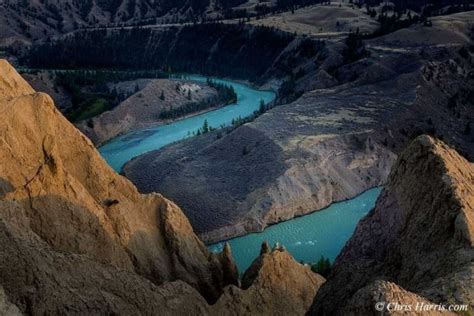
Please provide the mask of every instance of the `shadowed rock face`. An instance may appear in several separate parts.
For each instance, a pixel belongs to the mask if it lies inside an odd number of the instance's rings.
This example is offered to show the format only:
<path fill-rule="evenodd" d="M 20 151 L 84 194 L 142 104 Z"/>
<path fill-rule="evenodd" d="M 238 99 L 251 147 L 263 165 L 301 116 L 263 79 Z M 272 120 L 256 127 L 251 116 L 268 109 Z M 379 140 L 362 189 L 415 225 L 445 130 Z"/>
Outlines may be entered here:
<path fill-rule="evenodd" d="M 153 153 L 142 156 L 125 167 L 124 172 L 144 192 L 154 192 L 159 188 L 162 193 L 170 196 L 188 211 L 187 215 L 197 232 L 201 234 L 236 224 L 261 227 L 263 225 L 255 220 L 249 221 L 249 215 L 244 211 L 252 208 L 256 202 L 267 189 L 267 184 L 275 181 L 283 174 L 286 169 L 281 148 L 260 131 L 244 126 L 239 132 L 226 136 L 233 138 L 232 142 L 225 141 L 213 143 L 209 146 L 205 138 L 201 140 L 202 146 L 196 146 L 191 141 L 186 141 L 182 144 L 177 144 L 164 155 L 158 155 Z M 248 181 L 256 175 L 255 181 Z M 265 151 L 265 156 L 260 155 Z"/>
<path fill-rule="evenodd" d="M 8 300 L 2 287 L 0 285 L 0 314 L 5 315 L 13 316 L 22 315 L 19 309 L 13 304 Z"/>
<path fill-rule="evenodd" d="M 2 200 L 22 209 L 24 214 L 24 229 L 47 245 L 49 251 L 68 253 L 91 258 L 98 262 L 147 279 L 156 284 L 168 281 L 183 280 L 197 289 L 210 301 L 215 301 L 225 285 L 223 280 L 237 282 L 222 272 L 232 270 L 222 265 L 218 256 L 211 254 L 193 232 L 191 225 L 178 207 L 158 194 L 141 195 L 129 181 L 115 173 L 103 160 L 90 142 L 59 113 L 47 95 L 34 92 L 5 61 L 0 61 L 0 110 L 2 114 L 0 125 L 0 171 Z M 0 275 L 5 276 L 10 274 L 13 263 L 9 261 L 9 252 L 2 252 L 2 262 Z M 28 290 L 28 281 L 3 285 L 9 292 L 14 287 Z M 5 229 L 11 230 L 9 224 L 16 219 L 13 215 L 3 222 Z M 22 302 L 22 311 L 28 306 L 36 302 Z M 23 293 L 11 299 L 16 302 Z M 232 260 L 226 263 L 233 266 Z"/>
<path fill-rule="evenodd" d="M 474 268 L 472 260 L 474 256 L 474 166 L 442 142 L 426 136 L 421 136 L 414 141 L 401 155 L 392 169 L 387 185 L 378 200 L 375 209 L 359 223 L 355 233 L 336 260 L 332 273 L 315 298 L 310 314 L 321 315 L 345 314 L 345 311 L 358 311 L 363 305 L 360 300 L 369 301 L 377 293 L 394 298 L 397 291 L 407 301 L 429 301 L 443 303 L 474 304 Z M 378 280 L 389 280 L 404 288 L 397 289 L 387 283 L 381 284 Z M 376 312 L 373 308 L 366 307 L 366 311 Z M 424 298 L 416 298 L 414 293 Z"/>

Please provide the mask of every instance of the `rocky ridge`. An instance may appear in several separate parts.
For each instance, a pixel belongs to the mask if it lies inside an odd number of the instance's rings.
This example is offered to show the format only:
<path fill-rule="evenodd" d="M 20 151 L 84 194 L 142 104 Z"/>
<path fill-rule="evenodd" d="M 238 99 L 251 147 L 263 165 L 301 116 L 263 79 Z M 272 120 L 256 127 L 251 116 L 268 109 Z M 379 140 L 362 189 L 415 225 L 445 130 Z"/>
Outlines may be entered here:
<path fill-rule="evenodd" d="M 0 45 L 31 41 L 72 31 L 82 27 L 97 27 L 116 24 L 129 25 L 141 22 L 155 23 L 156 21 L 169 22 L 176 21 L 180 18 L 189 18 L 188 15 L 199 14 L 205 11 L 209 7 L 210 1 L 185 1 L 179 0 L 154 2 L 138 0 L 87 0 L 83 1 L 65 0 L 54 0 L 46 2 L 35 0 L 29 1 L 8 0 L 0 2 L 0 23 L 2 27 L 0 31 Z"/>
<path fill-rule="evenodd" d="M 242 290 L 232 285 L 226 288 L 223 295 L 219 300 L 214 307 L 218 310 L 225 310 L 227 315 L 303 315 L 308 309 L 311 304 L 311 300 L 325 281 L 323 277 L 317 274 L 311 272 L 308 266 L 302 265 L 294 261 L 290 254 L 282 248 L 277 246 L 270 250 L 269 245 L 263 244 L 261 254 L 252 264 L 245 273 L 242 279 Z M 293 304 L 298 301 L 298 305 Z"/>

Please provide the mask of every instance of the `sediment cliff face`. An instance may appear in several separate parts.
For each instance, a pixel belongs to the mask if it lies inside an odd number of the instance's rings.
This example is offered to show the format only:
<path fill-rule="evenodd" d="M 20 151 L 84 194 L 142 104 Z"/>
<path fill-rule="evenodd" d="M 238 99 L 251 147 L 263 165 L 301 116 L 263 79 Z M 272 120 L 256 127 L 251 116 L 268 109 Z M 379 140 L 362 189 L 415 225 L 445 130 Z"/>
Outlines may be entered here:
<path fill-rule="evenodd" d="M 277 312 L 303 316 L 324 279 L 296 261 L 284 250 L 265 251 L 252 265 L 250 277 L 245 277 L 245 288 L 239 288 L 238 272 L 228 245 L 221 254 L 211 254 L 194 233 L 187 219 L 176 205 L 158 194 L 141 195 L 129 181 L 115 173 L 101 158 L 90 141 L 70 124 L 56 109 L 48 96 L 34 91 L 6 61 L 0 60 L 0 176 L 0 314 L 17 315 L 24 314 L 45 315 L 135 315 L 139 314 L 188 315 L 240 315 Z"/>
<path fill-rule="evenodd" d="M 376 314 L 375 303 L 382 301 L 406 304 L 417 302 L 426 302 L 450 304 L 468 304 L 472 307 L 474 303 L 474 268 L 473 264 L 474 250 L 474 165 L 463 158 L 455 151 L 442 142 L 427 136 L 421 136 L 414 141 L 400 156 L 391 173 L 387 185 L 378 200 L 375 209 L 360 222 L 354 234 L 334 263 L 333 271 L 327 282 L 318 293 L 310 312 L 311 315 L 358 314 Z"/>
<path fill-rule="evenodd" d="M 31 247 L 36 243 L 42 243 L 38 250 L 47 249 L 41 255 L 55 257 L 48 252 L 73 254 L 82 258 L 93 258 L 97 265 L 103 264 L 147 279 L 156 284 L 177 280 L 183 280 L 198 290 L 210 301 L 216 300 L 222 290 L 224 279 L 228 280 L 219 258 L 211 254 L 193 232 L 191 225 L 178 207 L 158 194 L 141 195 L 129 181 L 115 173 L 98 154 L 91 142 L 70 124 L 56 109 L 51 99 L 47 95 L 35 92 L 14 70 L 6 61 L 0 61 L 0 99 L 2 118 L 0 125 L 0 164 L 3 240 L 22 247 Z M 27 292 L 32 280 L 14 278 L 20 274 L 11 272 L 20 268 L 21 254 L 16 262 L 2 246 L 0 280 L 11 280 L 4 285 L 8 293 L 15 286 L 18 295 L 17 300 Z M 45 294 L 38 288 L 38 296 Z M 22 302 L 27 305 L 36 302 Z"/>
<path fill-rule="evenodd" d="M 213 307 L 215 312 L 220 311 L 227 315 L 304 315 L 310 306 L 312 299 L 326 279 L 321 276 L 310 271 L 310 267 L 297 263 L 288 252 L 278 246 L 271 250 L 268 245 L 264 244 L 260 255 L 252 264 L 243 276 L 242 283 L 242 290 L 232 285 L 226 288 L 223 295 Z"/>

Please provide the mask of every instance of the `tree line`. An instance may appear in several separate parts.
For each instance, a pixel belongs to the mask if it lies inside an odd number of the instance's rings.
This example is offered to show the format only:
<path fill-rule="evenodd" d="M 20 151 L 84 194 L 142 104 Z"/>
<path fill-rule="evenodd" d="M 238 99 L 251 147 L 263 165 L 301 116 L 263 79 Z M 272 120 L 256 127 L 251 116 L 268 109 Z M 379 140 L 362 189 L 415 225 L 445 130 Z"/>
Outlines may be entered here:
<path fill-rule="evenodd" d="M 163 31 L 156 31 L 146 28 L 123 29 L 110 31 L 102 30 L 95 30 L 79 31 L 58 40 L 51 40 L 34 45 L 19 59 L 22 63 L 34 68 L 50 68 L 135 69 L 154 69 L 164 71 L 196 73 L 213 76 L 226 76 L 253 81 L 265 73 L 279 55 L 294 38 L 294 36 L 268 27 L 256 27 L 233 24 L 214 23 L 193 26 L 173 27 Z"/>

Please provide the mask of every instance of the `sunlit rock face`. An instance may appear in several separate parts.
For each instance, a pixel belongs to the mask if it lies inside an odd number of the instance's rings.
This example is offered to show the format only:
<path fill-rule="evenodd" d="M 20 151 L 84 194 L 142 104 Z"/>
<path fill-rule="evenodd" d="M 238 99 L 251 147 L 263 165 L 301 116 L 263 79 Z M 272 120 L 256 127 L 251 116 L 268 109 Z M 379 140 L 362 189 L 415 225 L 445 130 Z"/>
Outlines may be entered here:
<path fill-rule="evenodd" d="M 232 270 L 222 266 L 219 257 L 210 253 L 194 233 L 188 221 L 177 206 L 158 194 L 141 195 L 129 181 L 115 173 L 105 162 L 88 139 L 84 136 L 58 112 L 49 96 L 34 91 L 14 70 L 6 61 L 0 61 L 0 106 L 2 117 L 0 124 L 0 167 L 2 210 L 1 214 L 4 231 L 3 241 L 24 248 L 13 261 L 12 254 L 7 251 L 2 252 L 0 274 L 5 281 L 4 287 L 9 295 L 15 287 L 15 300 L 25 295 L 31 282 L 28 278 L 18 279 L 21 274 L 19 270 L 41 279 L 53 271 L 67 273 L 62 269 L 75 258 L 85 261 L 93 259 L 96 266 L 96 273 L 103 273 L 98 266 L 106 265 L 108 269 L 118 269 L 124 273 L 133 274 L 136 279 L 148 280 L 158 285 L 168 281 L 183 280 L 196 289 L 209 301 L 215 301 L 221 293 L 225 280 L 237 283 L 222 272 Z M 28 255 L 28 248 L 39 244 L 29 260 L 40 270 L 32 271 L 20 264 L 22 257 Z M 71 267 L 67 275 L 73 279 L 77 277 L 86 278 L 91 273 L 80 273 Z M 42 265 L 42 256 L 66 263 L 59 265 Z M 38 298 L 47 293 L 40 288 L 36 294 Z M 56 255 L 62 259 L 54 259 Z"/>
<path fill-rule="evenodd" d="M 309 266 L 305 266 L 295 261 L 287 251 L 280 247 L 270 250 L 268 246 L 264 246 L 260 255 L 253 263 L 243 276 L 242 283 L 242 290 L 232 286 L 226 288 L 223 295 L 213 307 L 215 311 L 220 311 L 232 315 L 304 315 L 310 306 L 313 298 L 320 287 L 325 281 L 323 277 L 312 272 Z"/>

